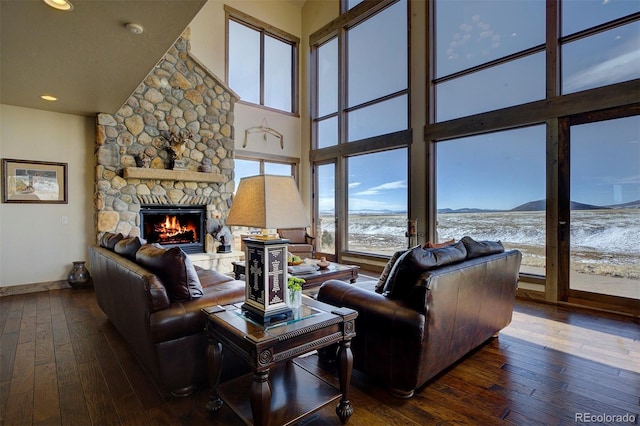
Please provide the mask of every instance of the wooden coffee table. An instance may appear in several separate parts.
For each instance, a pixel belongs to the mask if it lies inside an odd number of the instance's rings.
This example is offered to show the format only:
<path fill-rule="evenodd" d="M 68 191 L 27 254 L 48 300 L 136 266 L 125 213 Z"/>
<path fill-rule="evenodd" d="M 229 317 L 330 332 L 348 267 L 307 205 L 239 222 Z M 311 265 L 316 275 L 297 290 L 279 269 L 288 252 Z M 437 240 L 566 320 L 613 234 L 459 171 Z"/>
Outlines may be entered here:
<path fill-rule="evenodd" d="M 256 322 L 246 315 L 239 305 L 219 306 L 205 308 L 201 311 L 206 317 L 206 328 L 210 343 L 207 351 L 209 378 L 212 387 L 206 409 L 215 414 L 225 403 L 247 424 L 265 425 L 269 423 L 283 425 L 297 422 L 331 402 L 340 399 L 335 411 L 342 422 L 346 424 L 353 411 L 348 395 L 352 368 L 351 340 L 355 335 L 355 320 L 358 313 L 352 309 L 335 307 L 304 296 L 302 307 L 296 311 L 293 319 L 266 325 Z M 338 343 L 336 362 L 339 367 L 339 390 L 307 371 L 294 361 L 297 356 Z M 248 363 L 253 372 L 220 384 L 219 382 L 223 350 L 232 350 Z"/>
<path fill-rule="evenodd" d="M 291 275 L 304 279 L 303 290 L 321 285 L 324 282 L 330 279 L 347 280 L 353 283 L 357 280 L 360 267 L 356 265 L 345 265 L 332 262 L 328 269 L 321 269 L 314 272 L 302 274 L 295 273 L 297 274 L 288 273 Z M 235 279 L 242 279 L 242 277 L 245 273 L 245 261 L 237 261 L 232 263 Z"/>

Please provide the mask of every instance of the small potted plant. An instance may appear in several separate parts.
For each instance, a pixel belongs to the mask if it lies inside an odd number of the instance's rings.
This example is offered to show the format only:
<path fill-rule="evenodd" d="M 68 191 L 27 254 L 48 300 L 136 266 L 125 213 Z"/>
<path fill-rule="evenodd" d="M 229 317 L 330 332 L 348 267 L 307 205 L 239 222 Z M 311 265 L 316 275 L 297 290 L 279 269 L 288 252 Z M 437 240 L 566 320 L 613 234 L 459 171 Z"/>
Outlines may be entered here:
<path fill-rule="evenodd" d="M 288 289 L 288 304 L 291 308 L 296 309 L 300 307 L 302 303 L 301 301 L 302 285 L 306 282 L 304 279 L 293 276 L 289 276 L 287 285 Z"/>

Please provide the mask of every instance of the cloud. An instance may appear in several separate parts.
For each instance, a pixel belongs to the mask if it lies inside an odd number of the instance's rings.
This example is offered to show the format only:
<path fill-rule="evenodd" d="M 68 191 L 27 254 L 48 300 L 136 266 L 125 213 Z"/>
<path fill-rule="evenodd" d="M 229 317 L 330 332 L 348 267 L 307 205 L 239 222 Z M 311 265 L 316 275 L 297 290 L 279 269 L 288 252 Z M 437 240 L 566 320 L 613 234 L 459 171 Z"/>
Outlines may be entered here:
<path fill-rule="evenodd" d="M 353 182 L 348 185 L 348 188 L 354 188 L 362 184 L 359 182 Z"/>
<path fill-rule="evenodd" d="M 405 180 L 399 180 L 380 185 L 373 188 L 372 189 L 386 190 L 387 189 L 402 189 L 407 187 L 406 182 Z"/>
<path fill-rule="evenodd" d="M 570 76 L 565 81 L 564 88 L 566 92 L 571 92 L 610 84 L 635 78 L 637 78 L 638 72 L 638 52 L 635 48 L 624 52 L 603 62 L 593 65 Z"/>
<path fill-rule="evenodd" d="M 405 180 L 399 180 L 397 181 L 389 182 L 358 192 L 352 195 L 359 196 L 376 195 L 383 191 L 388 190 L 403 189 L 407 187 Z"/>
<path fill-rule="evenodd" d="M 363 191 L 361 191 L 353 194 L 353 195 L 358 196 L 362 196 L 375 195 L 379 194 L 379 191 L 371 189 Z"/>

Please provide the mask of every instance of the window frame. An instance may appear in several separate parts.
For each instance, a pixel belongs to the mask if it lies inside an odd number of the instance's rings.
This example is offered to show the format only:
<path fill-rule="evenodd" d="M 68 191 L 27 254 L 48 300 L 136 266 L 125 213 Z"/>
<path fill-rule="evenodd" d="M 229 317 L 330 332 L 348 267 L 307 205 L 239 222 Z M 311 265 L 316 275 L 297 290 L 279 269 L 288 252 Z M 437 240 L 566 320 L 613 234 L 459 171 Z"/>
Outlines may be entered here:
<path fill-rule="evenodd" d="M 258 104 L 240 99 L 238 103 L 255 106 L 272 111 L 299 117 L 299 61 L 300 39 L 297 37 L 227 5 L 224 5 L 225 15 L 225 34 L 226 38 L 225 47 L 225 61 L 226 65 L 225 74 L 225 81 L 228 85 L 230 76 L 229 63 L 229 55 L 230 51 L 229 40 L 229 22 L 231 21 L 259 32 L 260 36 L 260 75 L 259 80 L 260 90 L 260 103 Z M 264 104 L 265 90 L 265 62 L 264 58 L 265 52 L 265 35 L 276 39 L 291 46 L 291 111 L 278 109 Z"/>
<path fill-rule="evenodd" d="M 637 300 L 632 310 L 628 301 L 612 296 L 589 296 L 589 300 L 577 300 L 577 293 L 569 290 L 566 250 L 566 245 L 560 241 L 561 225 L 566 223 L 570 202 L 567 190 L 566 174 L 569 166 L 567 152 L 569 123 L 588 116 L 591 120 L 602 115 L 609 116 L 640 115 L 639 88 L 640 79 L 636 79 L 565 94 L 561 93 L 561 49 L 564 44 L 634 22 L 640 21 L 640 12 L 597 25 L 560 38 L 561 10 L 561 0 L 546 0 L 546 25 L 544 46 L 534 46 L 529 49 L 436 79 L 434 63 L 436 57 L 435 32 L 435 1 L 430 3 L 427 10 L 428 70 L 427 82 L 429 95 L 428 99 L 424 140 L 430 153 L 434 153 L 436 144 L 463 137 L 472 136 L 539 124 L 546 124 L 546 271 L 545 276 L 520 273 L 521 283 L 519 292 L 535 299 L 542 299 L 554 303 L 578 303 L 595 307 L 604 306 L 613 310 L 638 315 Z M 545 65 L 546 95 L 544 99 L 440 122 L 436 121 L 435 100 L 436 84 L 460 76 L 540 50 L 545 51 L 546 61 Z M 432 189 L 427 197 L 427 239 L 436 239 L 437 198 L 435 193 L 437 173 L 433 158 L 429 158 L 428 186 Z"/>
<path fill-rule="evenodd" d="M 346 246 L 348 233 L 347 214 L 348 194 L 346 188 L 348 181 L 346 162 L 348 157 L 379 152 L 399 148 L 408 148 L 407 161 L 407 213 L 411 205 L 410 178 L 410 147 L 412 142 L 411 117 L 411 87 L 410 58 L 411 29 L 410 25 L 411 7 L 411 0 L 406 1 L 407 37 L 407 88 L 355 105 L 347 106 L 348 87 L 347 68 L 347 38 L 348 30 L 396 3 L 400 0 L 367 0 L 346 11 L 329 24 L 310 35 L 309 43 L 311 47 L 311 88 L 312 96 L 310 120 L 311 124 L 311 147 L 309 158 L 314 176 L 316 166 L 330 162 L 334 163 L 337 183 L 335 205 L 337 221 L 336 228 L 336 256 L 327 254 L 327 258 L 338 261 L 360 259 L 369 259 L 378 260 L 386 257 L 378 254 L 349 251 Z M 351 112 L 401 96 L 407 96 L 407 129 L 390 133 L 348 142 L 347 116 Z M 338 111 L 318 116 L 317 92 L 318 88 L 317 49 L 334 38 L 338 39 Z M 338 117 L 338 144 L 322 148 L 317 148 L 317 123 L 332 117 Z M 315 226 L 318 214 L 316 202 L 311 216 Z M 316 198 L 317 184 L 314 179 L 312 191 L 314 199 Z"/>

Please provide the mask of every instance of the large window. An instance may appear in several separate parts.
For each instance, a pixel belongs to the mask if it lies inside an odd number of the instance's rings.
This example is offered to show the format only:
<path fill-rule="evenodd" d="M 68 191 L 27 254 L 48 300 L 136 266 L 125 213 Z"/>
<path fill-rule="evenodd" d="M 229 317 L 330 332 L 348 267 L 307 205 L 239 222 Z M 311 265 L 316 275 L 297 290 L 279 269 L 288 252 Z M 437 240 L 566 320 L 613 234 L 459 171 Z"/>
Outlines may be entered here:
<path fill-rule="evenodd" d="M 316 85 L 317 83 L 316 133 L 315 143 L 318 149 L 338 144 L 338 82 L 339 76 L 338 65 L 338 38 L 334 37 L 329 41 L 316 48 L 316 60 L 317 72 Z"/>
<path fill-rule="evenodd" d="M 640 299 L 640 218 L 640 116 L 634 116 L 572 126 L 570 133 L 570 189 L 571 196 L 570 219 L 570 288 L 596 293 Z"/>
<path fill-rule="evenodd" d="M 404 234 L 407 226 L 407 161 L 407 148 L 393 150 L 347 158 L 348 180 L 348 217 L 347 248 L 351 251 L 390 255 L 407 244 L 407 239 Z"/>
<path fill-rule="evenodd" d="M 314 210 L 318 212 L 316 219 L 316 223 L 315 234 L 318 240 L 316 250 L 319 252 L 334 256 L 336 253 L 336 216 L 335 201 L 336 197 L 335 190 L 336 186 L 335 175 L 335 163 L 325 164 L 317 165 L 316 170 L 316 181 L 315 185 L 317 197 L 317 205 Z"/>
<path fill-rule="evenodd" d="M 437 234 L 440 241 L 457 240 L 466 235 L 478 240 L 500 240 L 506 248 L 517 248 L 523 253 L 522 271 L 544 276 L 545 258 L 545 161 L 545 126 L 535 126 L 527 128 L 493 133 L 446 141 L 437 143 Z"/>
<path fill-rule="evenodd" d="M 311 156 L 316 176 L 314 192 L 317 201 L 314 215 L 321 253 L 337 257 L 346 252 L 368 255 L 388 255 L 406 246 L 407 240 L 404 234 L 407 223 L 408 205 L 408 146 L 410 142 L 408 76 L 408 2 L 404 0 L 388 1 L 359 4 L 361 15 L 318 31 L 318 39 L 311 38 L 315 75 L 313 93 L 313 136 Z M 351 2 L 347 7 L 354 7 L 356 2 Z M 347 213 L 336 215 L 335 211 Z"/>
<path fill-rule="evenodd" d="M 545 58 L 544 53 L 545 31 L 545 1 L 519 1 L 515 2 L 463 0 L 459 1 L 438 1 L 436 7 L 436 85 L 436 111 L 437 121 L 443 121 L 542 99 L 545 95 Z"/>
<path fill-rule="evenodd" d="M 295 37 L 225 6 L 227 14 L 228 36 L 227 46 L 228 56 L 228 84 L 240 97 L 241 101 L 260 105 L 281 111 L 297 113 L 297 82 L 298 50 L 299 40 Z"/>
<path fill-rule="evenodd" d="M 534 286 L 529 289 L 544 291 L 548 300 L 584 303 L 638 314 L 638 250 L 626 242 L 638 240 L 636 234 L 639 165 L 638 140 L 638 91 L 640 75 L 640 2 L 633 0 L 525 0 L 515 1 L 437 0 L 431 4 L 429 28 L 433 48 L 429 56 L 430 101 L 425 136 L 435 157 L 428 177 L 437 194 L 429 196 L 429 237 L 444 240 L 470 235 L 483 239 L 501 240 L 507 248 L 517 248 L 524 252 L 521 281 Z"/>

